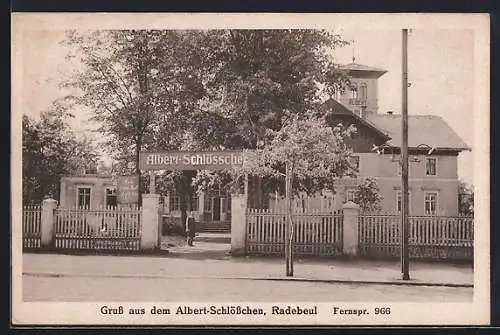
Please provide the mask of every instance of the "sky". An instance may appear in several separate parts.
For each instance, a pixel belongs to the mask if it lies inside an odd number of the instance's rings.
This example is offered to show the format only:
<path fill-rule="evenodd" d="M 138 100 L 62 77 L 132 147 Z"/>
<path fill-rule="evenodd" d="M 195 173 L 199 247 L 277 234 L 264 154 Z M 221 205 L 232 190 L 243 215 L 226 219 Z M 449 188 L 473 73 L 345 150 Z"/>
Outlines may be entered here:
<path fill-rule="evenodd" d="M 473 109 L 474 73 L 474 39 L 473 32 L 469 30 L 457 30 L 417 29 L 410 32 L 408 43 L 408 79 L 411 84 L 408 93 L 408 113 L 418 115 L 440 115 L 460 137 L 474 150 L 473 133 L 474 113 Z M 22 49 L 22 100 L 23 112 L 34 117 L 49 107 L 52 101 L 66 93 L 57 86 L 61 79 L 75 68 L 75 64 L 67 62 L 64 57 L 69 50 L 59 43 L 64 37 L 64 31 L 52 30 L 33 30 L 23 32 Z M 376 30 L 340 30 L 339 32 L 345 40 L 354 41 L 351 45 L 334 51 L 333 55 L 336 61 L 341 64 L 350 63 L 354 53 L 356 63 L 381 68 L 389 71 L 379 79 L 379 112 L 384 113 L 389 110 L 399 113 L 401 108 L 401 29 Z M 459 155 L 458 164 L 458 177 L 471 185 L 473 177 L 471 152 L 464 152 Z M 95 125 L 88 121 L 89 113 L 82 111 L 74 111 L 77 116 L 73 123 L 74 130 L 81 134 L 88 134 L 90 129 L 95 129 Z M 427 144 L 432 145 L 432 139 L 428 139 Z"/>

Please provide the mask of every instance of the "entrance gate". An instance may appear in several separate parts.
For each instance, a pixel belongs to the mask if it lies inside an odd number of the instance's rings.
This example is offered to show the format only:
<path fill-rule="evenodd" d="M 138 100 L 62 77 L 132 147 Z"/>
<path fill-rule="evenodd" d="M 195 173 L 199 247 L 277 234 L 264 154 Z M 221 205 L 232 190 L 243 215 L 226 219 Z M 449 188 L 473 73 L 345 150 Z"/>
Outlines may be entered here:
<path fill-rule="evenodd" d="M 175 171 L 222 170 L 231 169 L 238 166 L 242 166 L 244 162 L 244 155 L 242 151 L 212 151 L 208 152 L 204 151 L 200 152 L 176 151 L 163 151 L 161 152 L 141 152 L 139 159 L 139 166 L 141 170 L 146 171 L 164 170 L 169 171 Z M 231 196 L 216 195 L 207 193 L 202 197 L 197 198 L 198 204 L 198 210 L 196 216 L 199 223 L 198 231 L 205 232 L 210 232 L 229 233 L 232 229 L 233 225 L 231 211 Z M 175 221 L 180 215 L 180 207 L 175 207 L 176 213 L 169 210 L 168 220 Z M 149 190 L 152 195 L 156 193 L 154 179 L 152 177 Z M 163 206 L 170 206 L 170 201 L 179 203 L 180 199 L 164 200 Z M 160 226 L 159 232 L 164 229 Z M 161 218 L 159 225 L 163 223 Z M 239 224 L 244 224 L 244 222 L 239 222 Z M 193 208 L 190 204 L 189 208 Z M 180 225 L 182 228 L 182 221 Z M 176 216 L 174 220 L 172 218 Z"/>

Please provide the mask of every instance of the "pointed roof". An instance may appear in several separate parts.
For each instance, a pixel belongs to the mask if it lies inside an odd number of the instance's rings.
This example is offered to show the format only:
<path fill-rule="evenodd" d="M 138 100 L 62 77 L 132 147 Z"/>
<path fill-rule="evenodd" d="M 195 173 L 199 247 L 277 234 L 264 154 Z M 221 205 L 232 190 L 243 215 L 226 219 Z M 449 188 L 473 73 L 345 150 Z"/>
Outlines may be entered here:
<path fill-rule="evenodd" d="M 372 67 L 352 62 L 352 63 L 339 66 L 339 69 L 346 70 L 350 72 L 350 74 L 354 76 L 373 77 L 377 78 L 381 76 L 387 72 L 387 70 L 382 69 L 374 67 Z"/>
<path fill-rule="evenodd" d="M 408 144 L 409 148 L 417 148 L 419 145 L 424 144 L 435 147 L 442 150 L 450 150 L 455 151 L 472 150 L 440 116 L 432 115 L 408 115 Z M 374 114 L 367 116 L 367 120 L 379 129 L 387 134 L 391 138 L 386 144 L 393 147 L 400 147 L 402 142 L 401 133 L 401 114 Z"/>

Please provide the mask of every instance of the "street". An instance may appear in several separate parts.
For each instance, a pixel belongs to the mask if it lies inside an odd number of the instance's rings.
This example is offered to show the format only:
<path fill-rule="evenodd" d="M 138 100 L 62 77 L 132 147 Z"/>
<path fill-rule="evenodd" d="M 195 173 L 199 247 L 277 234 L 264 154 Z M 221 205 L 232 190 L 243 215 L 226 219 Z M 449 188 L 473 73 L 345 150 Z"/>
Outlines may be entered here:
<path fill-rule="evenodd" d="M 49 277 L 29 275 L 23 275 L 23 301 L 54 301 L 81 302 L 104 301 L 220 301 L 257 301 L 261 302 L 302 301 L 362 301 L 395 302 L 401 301 L 410 302 L 458 302 L 471 301 L 473 293 L 473 288 L 380 285 L 370 284 L 349 284 L 236 279 L 178 278 L 128 278 L 106 277 Z"/>
<path fill-rule="evenodd" d="M 283 261 L 279 258 L 251 257 L 235 258 L 219 253 L 208 253 L 203 243 L 198 243 L 196 247 L 187 249 L 186 253 L 179 253 L 168 256 L 127 256 L 97 255 L 23 254 L 23 300 L 28 301 L 257 301 L 431 301 L 437 302 L 460 301 L 472 301 L 473 292 L 472 284 L 473 269 L 468 266 L 439 263 L 412 263 L 412 284 L 429 284 L 429 286 L 399 285 L 399 263 L 392 261 L 346 261 L 331 259 L 297 260 L 294 278 L 290 279 L 283 276 Z"/>

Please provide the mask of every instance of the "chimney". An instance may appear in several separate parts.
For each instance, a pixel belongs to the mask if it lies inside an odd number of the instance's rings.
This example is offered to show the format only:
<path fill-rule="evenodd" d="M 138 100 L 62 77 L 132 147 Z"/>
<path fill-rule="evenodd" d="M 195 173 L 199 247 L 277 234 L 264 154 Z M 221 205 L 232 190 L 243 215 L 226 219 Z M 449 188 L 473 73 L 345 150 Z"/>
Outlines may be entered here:
<path fill-rule="evenodd" d="M 393 115 L 394 112 L 392 111 L 387 111 L 388 116 L 389 115 Z"/>

